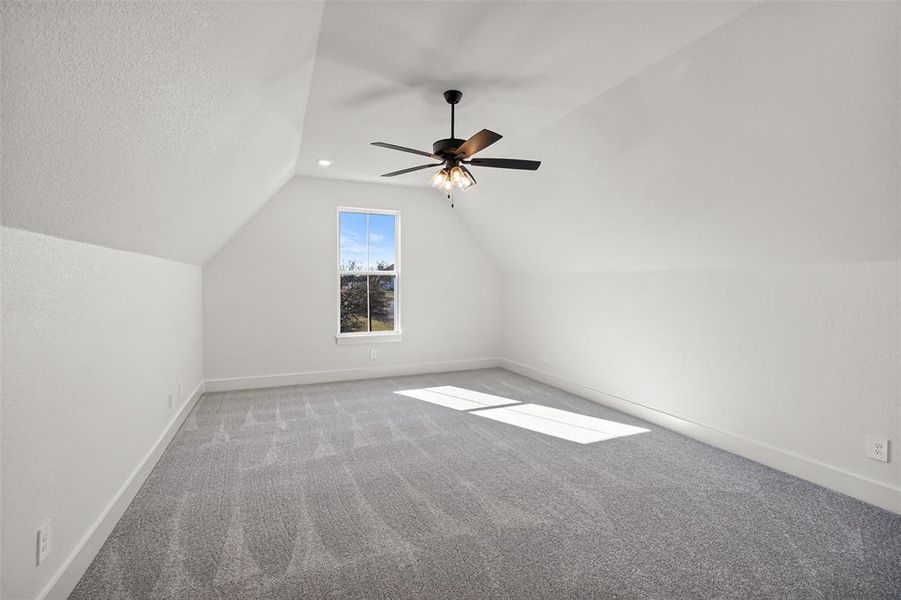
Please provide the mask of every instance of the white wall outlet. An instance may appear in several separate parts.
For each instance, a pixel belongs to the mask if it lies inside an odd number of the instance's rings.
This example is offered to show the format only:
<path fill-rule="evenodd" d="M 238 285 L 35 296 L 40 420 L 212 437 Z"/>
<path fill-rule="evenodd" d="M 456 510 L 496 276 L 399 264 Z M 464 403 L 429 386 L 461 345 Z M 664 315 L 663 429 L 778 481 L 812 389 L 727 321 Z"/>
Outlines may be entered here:
<path fill-rule="evenodd" d="M 374 348 L 370 348 L 370 354 L 369 352 L 370 360 L 376 360 L 378 357 L 378 353 L 376 349 Z"/>
<path fill-rule="evenodd" d="M 548 364 L 550 361 L 550 354 L 546 352 L 542 353 L 540 358 L 542 364 Z"/>
<path fill-rule="evenodd" d="M 173 406 L 173 395 L 174 394 L 170 393 L 168 395 L 168 408 L 172 408 Z"/>
<path fill-rule="evenodd" d="M 39 565 L 49 556 L 51 548 L 51 519 L 47 518 L 40 526 L 37 531 L 36 563 Z"/>
<path fill-rule="evenodd" d="M 871 434 L 867 436 L 867 455 L 869 458 L 883 462 L 889 462 L 889 440 L 884 437 Z"/>

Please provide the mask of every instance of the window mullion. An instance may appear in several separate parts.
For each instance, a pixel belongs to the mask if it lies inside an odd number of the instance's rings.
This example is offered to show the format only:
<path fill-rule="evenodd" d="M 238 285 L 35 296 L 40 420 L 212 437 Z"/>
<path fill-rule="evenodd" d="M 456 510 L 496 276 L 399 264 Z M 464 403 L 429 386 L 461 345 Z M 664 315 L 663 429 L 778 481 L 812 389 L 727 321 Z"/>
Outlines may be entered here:
<path fill-rule="evenodd" d="M 394 271 L 379 271 L 339 271 L 339 275 L 347 275 L 362 276 L 367 275 L 380 276 L 385 275 L 396 276 L 398 272 Z"/>
<path fill-rule="evenodd" d="M 365 240 L 367 252 L 367 259 L 365 267 L 366 271 L 367 295 L 366 305 L 367 311 L 367 331 L 371 333 L 372 329 L 370 287 L 370 277 L 367 272 L 371 269 L 370 244 L 370 228 L 371 214 L 366 214 L 366 236 Z"/>

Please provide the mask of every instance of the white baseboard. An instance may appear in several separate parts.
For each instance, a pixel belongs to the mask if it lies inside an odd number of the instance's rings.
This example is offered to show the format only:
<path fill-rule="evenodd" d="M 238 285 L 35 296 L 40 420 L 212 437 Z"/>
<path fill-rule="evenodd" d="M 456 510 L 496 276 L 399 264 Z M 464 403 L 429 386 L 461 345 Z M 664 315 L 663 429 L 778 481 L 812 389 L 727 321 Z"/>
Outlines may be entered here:
<path fill-rule="evenodd" d="M 215 392 L 241 390 L 354 380 L 444 372 L 491 368 L 499 366 L 500 362 L 498 358 L 480 358 L 426 363 L 387 365 L 360 368 L 316 371 L 269 375 L 240 377 L 206 380 L 205 392 Z"/>
<path fill-rule="evenodd" d="M 887 484 L 863 477 L 833 466 L 760 442 L 735 434 L 669 414 L 653 408 L 612 395 L 586 384 L 567 379 L 533 367 L 507 359 L 499 359 L 500 366 L 511 371 L 650 422 L 708 444 L 742 456 L 776 469 L 893 512 L 901 514 L 901 489 Z"/>
<path fill-rule="evenodd" d="M 139 464 L 48 583 L 37 597 L 37 600 L 65 600 L 75 587 L 160 458 L 166 448 L 205 390 L 202 380 L 188 399 L 170 421 L 151 449 L 146 453 Z"/>

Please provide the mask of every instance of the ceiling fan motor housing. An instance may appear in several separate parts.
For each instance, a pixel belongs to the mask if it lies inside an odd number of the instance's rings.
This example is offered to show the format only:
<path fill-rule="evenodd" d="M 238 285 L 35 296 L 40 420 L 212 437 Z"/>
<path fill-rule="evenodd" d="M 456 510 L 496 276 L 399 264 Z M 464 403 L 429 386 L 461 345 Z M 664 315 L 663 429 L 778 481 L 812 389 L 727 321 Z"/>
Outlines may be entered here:
<path fill-rule="evenodd" d="M 454 138 L 446 138 L 433 143 L 432 150 L 435 155 L 446 157 L 455 155 L 457 150 L 465 141 L 465 140 Z"/>

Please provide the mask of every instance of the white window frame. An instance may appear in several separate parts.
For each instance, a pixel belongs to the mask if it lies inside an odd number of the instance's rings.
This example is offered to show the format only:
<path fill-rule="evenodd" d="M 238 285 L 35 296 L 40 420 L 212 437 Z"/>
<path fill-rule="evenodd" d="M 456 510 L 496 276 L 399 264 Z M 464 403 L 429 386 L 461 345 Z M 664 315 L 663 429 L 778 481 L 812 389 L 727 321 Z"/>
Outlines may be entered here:
<path fill-rule="evenodd" d="M 395 342 L 402 342 L 401 315 L 401 298 L 402 294 L 401 275 L 401 211 L 339 206 L 336 210 L 336 254 L 335 258 L 336 272 L 336 343 L 341 344 Z M 372 270 L 346 271 L 341 271 L 340 224 L 340 216 L 341 212 L 350 213 L 375 214 L 393 215 L 395 219 L 395 266 L 393 272 Z M 385 275 L 393 274 L 395 278 L 395 296 L 394 300 L 395 320 L 395 330 L 390 332 L 341 332 L 341 275 L 350 275 L 367 276 L 367 286 L 369 275 Z M 366 243 L 368 248 L 369 238 L 367 225 Z"/>

